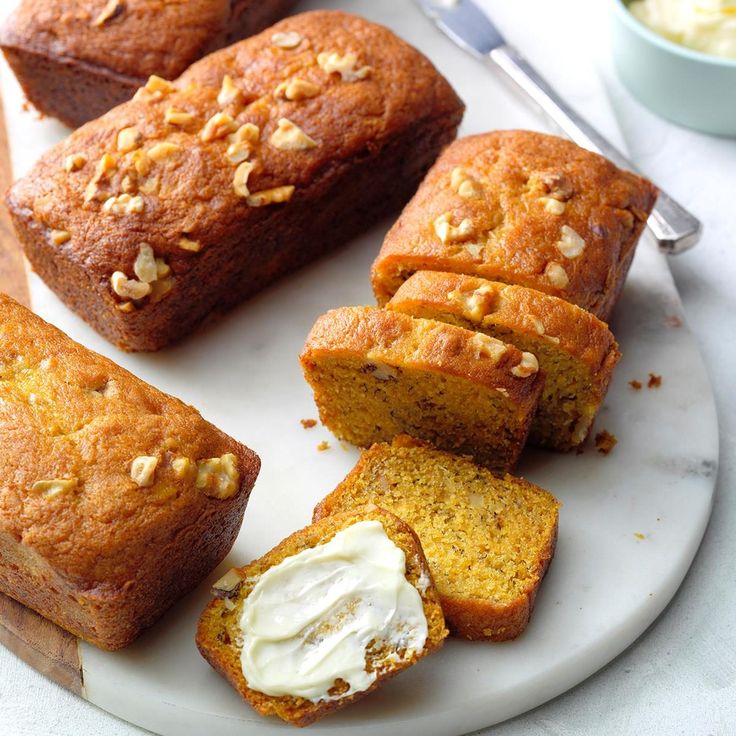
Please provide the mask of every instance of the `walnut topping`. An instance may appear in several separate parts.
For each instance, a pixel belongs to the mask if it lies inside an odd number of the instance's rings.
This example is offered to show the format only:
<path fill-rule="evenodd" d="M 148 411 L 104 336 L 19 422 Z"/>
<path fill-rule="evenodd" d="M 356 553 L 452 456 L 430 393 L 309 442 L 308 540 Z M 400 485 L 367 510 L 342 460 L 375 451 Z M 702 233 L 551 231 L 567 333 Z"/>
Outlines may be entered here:
<path fill-rule="evenodd" d="M 182 147 L 166 141 L 154 144 L 147 152 L 148 157 L 154 161 L 159 162 L 168 158 L 169 158 L 180 151 Z M 149 172 L 139 172 L 145 174 Z"/>
<path fill-rule="evenodd" d="M 451 188 L 464 198 L 479 198 L 483 196 L 483 187 L 479 182 L 469 175 L 460 167 L 455 167 L 451 174 Z"/>
<path fill-rule="evenodd" d="M 161 99 L 162 97 L 171 93 L 176 89 L 172 83 L 156 75 L 151 75 L 144 86 L 139 89 L 134 96 L 133 100 L 150 99 Z"/>
<path fill-rule="evenodd" d="M 561 172 L 548 172 L 550 171 L 535 175 L 541 183 L 542 189 L 552 198 L 564 202 L 568 201 L 572 196 L 574 192 L 572 184 L 569 180 L 566 175 Z"/>
<path fill-rule="evenodd" d="M 148 243 L 141 243 L 139 247 L 139 252 L 134 263 L 133 270 L 139 281 L 146 283 L 150 283 L 157 280 L 158 276 L 158 268 L 153 249 Z"/>
<path fill-rule="evenodd" d="M 473 227 L 472 222 L 468 219 L 463 219 L 458 226 L 453 226 L 450 221 L 451 217 L 451 213 L 446 213 L 436 218 L 433 224 L 435 232 L 443 243 L 450 243 L 457 242 L 469 239 L 473 233 Z"/>
<path fill-rule="evenodd" d="M 314 83 L 298 78 L 293 79 L 280 83 L 276 88 L 274 93 L 276 97 L 280 97 L 292 101 L 297 101 L 317 96 L 320 92 L 320 87 Z"/>
<path fill-rule="evenodd" d="M 121 186 L 124 192 L 131 194 L 136 191 L 136 184 L 131 176 L 132 175 L 125 175 L 121 183 Z"/>
<path fill-rule="evenodd" d="M 476 358 L 487 357 L 496 362 L 501 359 L 508 349 L 506 344 L 483 333 L 476 333 L 470 341 L 476 352 Z"/>
<path fill-rule="evenodd" d="M 103 9 L 95 19 L 93 23 L 94 26 L 99 27 L 123 14 L 125 10 L 125 3 L 121 0 L 109 0 Z"/>
<path fill-rule="evenodd" d="M 250 175 L 254 168 L 254 164 L 246 161 L 240 164 L 236 169 L 233 181 L 233 187 L 236 194 L 241 197 L 248 197 L 250 194 L 247 184 Z"/>
<path fill-rule="evenodd" d="M 463 249 L 475 260 L 480 260 L 484 247 L 481 243 L 468 243 L 463 245 Z"/>
<path fill-rule="evenodd" d="M 150 157 L 147 152 L 140 150 L 134 150 L 130 156 L 130 160 L 137 175 L 144 176 L 149 175 L 152 166 Z"/>
<path fill-rule="evenodd" d="M 71 173 L 79 170 L 85 166 L 87 159 L 83 154 L 71 154 L 65 158 L 64 167 L 67 172 Z"/>
<path fill-rule="evenodd" d="M 246 161 L 250 156 L 252 149 L 250 144 L 246 142 L 237 142 L 229 145 L 226 152 L 226 158 L 231 164 L 236 165 Z"/>
<path fill-rule="evenodd" d="M 232 143 L 245 142 L 254 144 L 258 142 L 260 138 L 260 128 L 256 125 L 252 123 L 245 123 L 227 139 Z"/>
<path fill-rule="evenodd" d="M 57 246 L 61 245 L 65 243 L 71 239 L 71 233 L 66 230 L 52 230 L 50 234 L 50 238 L 52 243 Z"/>
<path fill-rule="evenodd" d="M 541 197 L 539 201 L 543 203 L 545 211 L 551 214 L 558 215 L 562 215 L 566 209 L 566 203 L 551 197 Z"/>
<path fill-rule="evenodd" d="M 212 592 L 215 597 L 222 598 L 228 598 L 236 595 L 243 582 L 242 578 L 236 569 L 231 569 L 213 584 L 212 588 Z"/>
<path fill-rule="evenodd" d="M 288 32 L 279 32 L 275 33 L 271 36 L 271 40 L 274 45 L 280 48 L 287 49 L 292 49 L 297 47 L 302 42 L 303 38 L 298 32 L 294 31 Z"/>
<path fill-rule="evenodd" d="M 151 302 L 156 303 L 163 299 L 172 289 L 175 281 L 174 277 L 169 276 L 164 278 L 159 278 L 151 284 Z"/>
<path fill-rule="evenodd" d="M 157 195 L 160 189 L 160 181 L 159 177 L 153 177 L 144 181 L 139 184 L 139 191 L 143 194 L 152 195 Z"/>
<path fill-rule="evenodd" d="M 220 499 L 226 499 L 234 495 L 239 487 L 240 476 L 237 466 L 237 459 L 235 455 L 228 453 L 218 458 L 212 458 L 198 461 L 196 487 L 209 496 Z"/>
<path fill-rule="evenodd" d="M 140 487 L 151 487 L 154 483 L 154 478 L 156 469 L 159 461 L 158 457 L 152 456 L 139 456 L 132 461 L 130 469 L 130 478 Z"/>
<path fill-rule="evenodd" d="M 526 378 L 538 372 L 539 370 L 539 365 L 536 356 L 528 352 L 522 352 L 522 358 L 519 364 L 511 369 L 511 373 L 515 376 L 522 378 Z"/>
<path fill-rule="evenodd" d="M 177 246 L 183 250 L 193 252 L 199 252 L 201 249 L 201 242 L 193 240 L 183 235 L 177 242 Z"/>
<path fill-rule="evenodd" d="M 555 261 L 547 263 L 544 274 L 550 283 L 561 290 L 567 287 L 569 283 L 569 278 L 563 266 Z"/>
<path fill-rule="evenodd" d="M 171 465 L 175 476 L 180 479 L 183 479 L 191 475 L 195 466 L 193 462 L 189 457 L 179 456 L 172 460 Z"/>
<path fill-rule="evenodd" d="M 136 310 L 134 303 L 130 301 L 126 301 L 120 303 L 115 306 L 120 311 L 124 313 L 130 313 Z"/>
<path fill-rule="evenodd" d="M 167 276 L 172 272 L 170 267 L 163 258 L 155 258 L 156 270 L 156 279 L 161 279 Z"/>
<path fill-rule="evenodd" d="M 31 488 L 32 492 L 46 499 L 50 499 L 60 495 L 73 492 L 77 489 L 79 482 L 77 478 L 68 478 L 66 479 L 57 479 L 41 480 L 34 482 Z"/>
<path fill-rule="evenodd" d="M 376 380 L 383 381 L 395 380 L 399 375 L 399 371 L 396 367 L 377 361 L 366 364 L 366 369 Z"/>
<path fill-rule="evenodd" d="M 110 197 L 104 202 L 102 207 L 103 211 L 118 216 L 133 214 L 140 214 L 144 208 L 144 202 L 142 196 L 132 196 L 128 193 L 124 193 L 117 196 Z"/>
<path fill-rule="evenodd" d="M 537 334 L 542 336 L 545 335 L 545 328 L 543 322 L 529 313 L 524 318 L 523 322 L 531 327 Z"/>
<path fill-rule="evenodd" d="M 127 127 L 120 130 L 118 133 L 116 142 L 118 151 L 125 153 L 132 151 L 140 147 L 143 140 L 142 134 L 134 127 Z"/>
<path fill-rule="evenodd" d="M 219 93 L 217 99 L 218 104 L 223 107 L 229 104 L 236 103 L 241 104 L 243 97 L 242 91 L 235 85 L 231 76 L 226 74 L 223 78 L 222 85 Z"/>
<path fill-rule="evenodd" d="M 203 142 L 208 142 L 222 138 L 234 132 L 237 128 L 235 121 L 229 114 L 222 112 L 218 112 L 209 119 L 200 133 L 200 137 Z"/>
<path fill-rule="evenodd" d="M 318 55 L 317 60 L 320 67 L 328 74 L 339 73 L 343 81 L 350 82 L 364 79 L 369 75 L 372 70 L 370 66 L 364 66 L 359 69 L 357 67 L 358 61 L 357 57 L 353 52 L 342 56 L 336 52 L 329 53 L 323 52 Z"/>
<path fill-rule="evenodd" d="M 318 143 L 306 134 L 301 128 L 291 121 L 285 118 L 281 118 L 278 122 L 278 127 L 272 134 L 269 141 L 272 146 L 280 150 L 304 150 L 316 147 Z"/>
<path fill-rule="evenodd" d="M 450 302 L 457 304 L 468 318 L 475 321 L 479 321 L 486 315 L 489 304 L 488 296 L 492 293 L 492 288 L 488 285 L 483 285 L 470 293 L 457 290 L 452 291 L 448 293 L 447 297 Z"/>
<path fill-rule="evenodd" d="M 149 283 L 144 283 L 134 279 L 128 279 L 124 273 L 117 271 L 111 275 L 110 281 L 113 291 L 119 296 L 124 299 L 136 300 L 141 299 L 147 296 L 151 293 L 152 288 Z"/>
<path fill-rule="evenodd" d="M 113 156 L 105 152 L 98 162 L 94 174 L 86 187 L 84 201 L 87 202 L 97 198 L 100 194 L 99 184 L 102 179 L 107 178 L 110 172 L 116 169 L 117 164 Z"/>
<path fill-rule="evenodd" d="M 252 207 L 259 207 L 268 205 L 288 202 L 291 198 L 295 190 L 294 185 L 285 185 L 273 188 L 256 192 L 247 197 L 247 204 Z"/>
<path fill-rule="evenodd" d="M 573 229 L 566 225 L 562 225 L 560 240 L 556 244 L 559 251 L 565 258 L 572 259 L 579 257 L 583 252 L 586 246 L 585 240 Z"/>
<path fill-rule="evenodd" d="M 165 112 L 165 121 L 172 125 L 181 126 L 185 126 L 191 123 L 195 120 L 195 116 L 191 114 L 169 106 Z"/>

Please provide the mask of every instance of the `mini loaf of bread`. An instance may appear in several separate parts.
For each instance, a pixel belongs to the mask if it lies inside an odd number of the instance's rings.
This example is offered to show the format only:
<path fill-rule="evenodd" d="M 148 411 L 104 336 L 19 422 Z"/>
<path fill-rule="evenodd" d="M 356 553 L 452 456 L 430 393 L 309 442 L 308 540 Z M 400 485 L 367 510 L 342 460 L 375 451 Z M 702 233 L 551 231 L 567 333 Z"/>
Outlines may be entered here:
<path fill-rule="evenodd" d="M 410 277 L 399 289 L 386 307 L 413 316 L 440 320 L 492 336 L 534 354 L 545 377 L 544 389 L 532 425 L 529 439 L 531 443 L 563 451 L 577 447 L 584 442 L 604 398 L 615 366 L 621 356 L 613 335 L 606 325 L 588 312 L 566 301 L 526 287 L 503 284 L 465 275 L 422 270 Z"/>
<path fill-rule="evenodd" d="M 527 626 L 538 590 L 555 550 L 557 535 L 559 502 L 541 488 L 509 475 L 501 477 L 474 464 L 470 459 L 446 453 L 407 437 L 398 437 L 390 444 L 378 444 L 363 452 L 357 465 L 339 486 L 315 508 L 314 520 L 345 512 L 368 503 L 374 503 L 396 514 L 414 529 L 422 544 L 435 581 L 448 627 L 453 634 L 470 639 L 508 640 L 518 637 Z"/>
<path fill-rule="evenodd" d="M 191 333 L 210 312 L 225 310 L 289 272 L 342 243 L 406 201 L 443 146 L 453 139 L 464 108 L 454 92 L 425 57 L 386 29 L 345 13 L 320 11 L 289 18 L 268 31 L 200 60 L 173 84 L 153 77 L 132 100 L 78 131 L 43 157 L 30 174 L 12 187 L 7 200 L 18 235 L 35 270 L 59 296 L 110 341 L 127 350 L 154 350 Z"/>
<path fill-rule="evenodd" d="M 195 61 L 210 52 L 260 31 L 287 14 L 296 0 L 189 0 L 185 2 L 164 2 L 156 0 L 23 0 L 0 31 L 0 46 L 29 100 L 42 114 L 57 118 L 69 126 L 76 127 L 105 113 L 111 108 L 128 100 L 151 74 L 173 80 Z"/>
<path fill-rule="evenodd" d="M 142 629 L 152 624 L 168 607 L 197 584 L 224 558 L 235 540 L 261 462 L 255 454 L 202 419 L 196 410 L 148 385 L 110 361 L 86 349 L 9 298 L 0 295 L 0 590 L 85 640 L 105 649 L 117 649 L 130 643 Z"/>
<path fill-rule="evenodd" d="M 500 131 L 461 139 L 446 149 L 386 238 L 372 269 L 372 284 L 379 303 L 385 304 L 411 274 L 424 269 L 468 274 L 537 289 L 578 305 L 607 321 L 623 285 L 636 245 L 658 193 L 651 183 L 564 139 L 527 131 Z"/>
<path fill-rule="evenodd" d="M 196 639 L 200 652 L 260 714 L 277 716 L 296 726 L 304 726 L 368 694 L 390 678 L 441 646 L 448 632 L 426 559 L 415 533 L 399 518 L 371 504 L 326 518 L 291 535 L 263 557 L 242 568 L 232 570 L 214 585 L 215 597 L 200 618 Z M 262 675 L 253 663 L 271 658 L 262 650 L 275 641 L 274 656 L 268 664 L 277 670 L 278 686 L 268 682 L 272 694 L 256 689 L 249 677 Z M 289 564 L 306 554 L 315 556 L 302 562 L 301 576 L 282 572 L 279 580 L 265 591 L 263 579 Z M 373 635 L 362 622 L 373 616 L 387 615 L 388 628 Z M 340 555 L 327 556 L 327 545 L 346 533 L 356 534 L 350 544 L 343 544 Z M 299 631 L 294 619 L 303 612 L 308 623 Z M 284 631 L 275 626 L 269 612 L 277 613 Z M 382 588 L 384 581 L 398 583 L 403 589 Z M 318 670 L 322 669 L 322 688 L 314 686 Z M 367 563 L 362 578 L 351 569 Z M 385 561 L 392 563 L 392 575 L 385 576 Z M 329 656 L 319 651 L 320 645 L 329 647 Z M 353 668 L 340 667 L 351 658 Z M 290 651 L 277 648 L 284 641 Z M 345 675 L 344 669 L 352 669 L 352 678 Z M 257 610 L 265 602 L 269 610 Z M 360 585 L 345 585 L 351 579 Z M 303 661 L 310 654 L 312 663 Z M 406 609 L 415 616 L 406 617 Z M 352 656 L 344 657 L 347 648 Z"/>
<path fill-rule="evenodd" d="M 363 447 L 404 434 L 427 440 L 442 448 L 474 456 L 478 462 L 498 470 L 509 470 L 515 465 L 526 439 L 542 391 L 543 381 L 535 356 L 488 336 L 434 320 L 417 319 L 392 311 L 368 307 L 351 307 L 332 310 L 318 319 L 309 335 L 301 357 L 305 377 L 312 386 L 322 422 L 338 437 Z"/>

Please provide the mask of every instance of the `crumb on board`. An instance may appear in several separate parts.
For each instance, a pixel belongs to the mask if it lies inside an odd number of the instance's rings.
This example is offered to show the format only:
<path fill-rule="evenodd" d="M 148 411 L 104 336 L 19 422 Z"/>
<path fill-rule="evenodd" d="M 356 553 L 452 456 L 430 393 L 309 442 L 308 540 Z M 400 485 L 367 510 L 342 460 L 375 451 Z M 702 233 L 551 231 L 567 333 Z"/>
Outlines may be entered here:
<path fill-rule="evenodd" d="M 595 446 L 598 452 L 607 455 L 613 450 L 618 441 L 616 437 L 604 429 L 596 434 L 595 439 Z"/>
<path fill-rule="evenodd" d="M 682 319 L 677 315 L 668 315 L 665 320 L 665 325 L 672 328 L 677 328 L 682 327 L 683 323 Z"/>
<path fill-rule="evenodd" d="M 646 539 L 646 535 L 640 532 L 635 532 L 634 535 L 637 540 L 642 540 Z"/>
<path fill-rule="evenodd" d="M 633 390 L 638 391 L 642 389 L 642 384 L 640 381 L 636 380 L 632 380 L 628 382 L 629 385 Z"/>
<path fill-rule="evenodd" d="M 322 441 L 317 445 L 317 449 L 319 452 L 323 452 L 329 449 L 330 449 L 330 443 L 326 441 Z"/>
<path fill-rule="evenodd" d="M 314 427 L 317 425 L 317 421 L 314 419 L 309 418 L 307 419 L 301 419 L 300 422 L 302 425 L 304 429 L 309 429 Z"/>
<path fill-rule="evenodd" d="M 662 385 L 662 376 L 653 373 L 649 373 L 649 379 L 647 383 L 647 386 L 649 389 L 658 388 Z"/>

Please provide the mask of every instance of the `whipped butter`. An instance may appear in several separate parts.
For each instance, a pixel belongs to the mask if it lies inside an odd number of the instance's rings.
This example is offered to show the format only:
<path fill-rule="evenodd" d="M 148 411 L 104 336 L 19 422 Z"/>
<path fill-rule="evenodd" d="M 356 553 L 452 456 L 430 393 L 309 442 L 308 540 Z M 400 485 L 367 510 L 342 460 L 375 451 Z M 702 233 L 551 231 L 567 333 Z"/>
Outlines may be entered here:
<path fill-rule="evenodd" d="M 406 579 L 405 553 L 392 542 L 379 521 L 361 521 L 337 533 L 329 542 L 288 557 L 262 575 L 244 602 L 240 623 L 243 636 L 241 666 L 249 687 L 271 696 L 299 696 L 315 702 L 340 699 L 369 688 L 384 666 L 423 651 L 428 631 L 422 600 L 417 590 Z M 346 689 L 338 694 L 330 693 L 338 678 L 348 684 Z M 376 662 L 377 651 L 392 651 L 391 655 Z M 373 663 L 373 672 L 366 671 L 367 654 Z"/>
<path fill-rule="evenodd" d="M 657 33 L 675 42 L 701 52 L 721 57 L 736 58 L 736 0 L 635 0 L 628 5 L 633 15 Z"/>

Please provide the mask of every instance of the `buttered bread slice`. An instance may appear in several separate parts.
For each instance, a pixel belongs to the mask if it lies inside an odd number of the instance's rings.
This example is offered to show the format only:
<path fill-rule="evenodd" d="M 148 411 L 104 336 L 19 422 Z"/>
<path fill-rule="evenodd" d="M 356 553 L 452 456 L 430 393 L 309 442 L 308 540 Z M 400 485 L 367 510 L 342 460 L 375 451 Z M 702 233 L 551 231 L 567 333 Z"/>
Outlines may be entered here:
<path fill-rule="evenodd" d="M 295 533 L 265 555 L 245 567 L 229 571 L 214 587 L 215 597 L 200 619 L 197 635 L 199 651 L 260 714 L 277 716 L 294 725 L 305 726 L 361 697 L 439 647 L 448 633 L 429 568 L 416 535 L 400 518 L 372 505 L 328 517 Z"/>
<path fill-rule="evenodd" d="M 480 463 L 497 470 L 509 470 L 515 465 L 525 442 L 542 389 L 543 379 L 534 356 L 488 336 L 434 320 L 418 319 L 393 311 L 367 307 L 346 307 L 330 311 L 318 319 L 308 337 L 301 358 L 305 376 L 312 386 L 322 422 L 340 438 L 363 447 L 404 434 L 424 439 L 444 449 L 471 455 Z"/>
<path fill-rule="evenodd" d="M 452 633 L 470 639 L 510 640 L 520 635 L 527 625 L 538 589 L 554 552 L 557 534 L 559 504 L 552 495 L 532 484 L 511 476 L 500 477 L 462 457 L 443 452 L 407 437 L 399 437 L 391 444 L 378 444 L 363 453 L 357 465 L 339 486 L 316 507 L 313 518 L 318 519 L 368 503 L 374 503 L 396 514 L 412 527 L 419 537 L 430 565 L 448 626 Z"/>
<path fill-rule="evenodd" d="M 530 443 L 558 450 L 569 450 L 584 443 L 604 398 L 620 353 L 615 339 L 607 325 L 588 312 L 566 301 L 529 288 L 493 282 L 481 278 L 450 273 L 423 271 L 415 274 L 402 285 L 386 307 L 417 317 L 436 319 L 487 334 L 534 354 L 545 377 L 544 389 L 530 432 Z"/>

